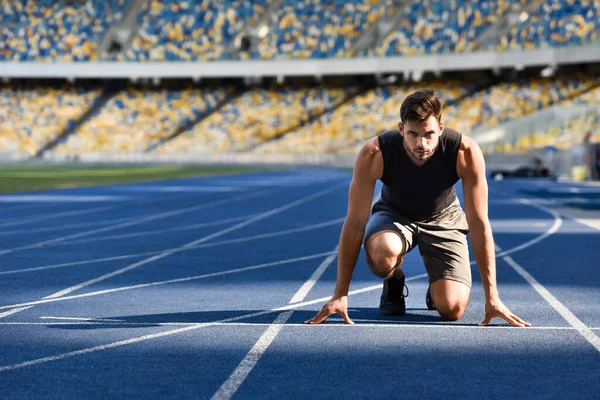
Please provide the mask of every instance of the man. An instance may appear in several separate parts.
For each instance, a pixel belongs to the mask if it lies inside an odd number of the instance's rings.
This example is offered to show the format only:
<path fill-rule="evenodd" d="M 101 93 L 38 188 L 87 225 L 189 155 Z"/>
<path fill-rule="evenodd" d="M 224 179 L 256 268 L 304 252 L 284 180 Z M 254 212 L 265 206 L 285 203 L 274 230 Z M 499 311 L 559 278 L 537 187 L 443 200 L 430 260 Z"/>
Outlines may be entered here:
<path fill-rule="evenodd" d="M 471 276 L 466 234 L 470 231 L 473 249 L 485 292 L 485 317 L 481 325 L 487 325 L 493 317 L 501 317 L 516 327 L 530 325 L 511 312 L 500 300 L 496 283 L 495 248 L 488 216 L 487 189 L 484 158 L 478 145 L 471 139 L 443 126 L 441 101 L 433 90 L 419 90 L 406 98 L 401 106 L 398 130 L 389 131 L 368 141 L 358 153 L 350 186 L 348 212 L 342 230 L 339 246 L 337 281 L 334 294 L 317 315 L 305 323 L 319 324 L 335 313 L 341 314 L 346 323 L 353 324 L 347 313 L 350 280 L 364 239 L 368 266 L 375 275 L 384 279 L 384 287 L 380 302 L 380 312 L 385 315 L 405 315 L 404 286 L 405 278 L 401 267 L 404 255 L 418 245 L 430 280 L 425 303 L 429 309 L 435 309 L 444 320 L 458 320 L 463 314 L 470 298 Z M 462 178 L 466 216 L 461 208 L 453 186 Z M 373 206 L 370 220 L 369 216 L 376 180 L 383 181 L 381 199 Z"/>

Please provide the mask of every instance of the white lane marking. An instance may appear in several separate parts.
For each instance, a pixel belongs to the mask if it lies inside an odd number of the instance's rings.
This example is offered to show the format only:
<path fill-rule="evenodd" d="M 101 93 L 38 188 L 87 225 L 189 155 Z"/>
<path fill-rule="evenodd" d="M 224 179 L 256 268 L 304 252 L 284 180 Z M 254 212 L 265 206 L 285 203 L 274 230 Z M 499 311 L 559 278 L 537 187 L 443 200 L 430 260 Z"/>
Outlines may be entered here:
<path fill-rule="evenodd" d="M 286 311 L 277 316 L 274 322 L 269 325 L 267 329 L 228 378 L 215 393 L 210 400 L 221 400 L 230 399 L 244 382 L 251 371 L 276 337 L 283 326 L 289 319 L 292 315 L 294 311 Z M 326 258 L 319 266 L 311 276 L 292 297 L 289 304 L 298 303 L 304 300 L 310 290 L 325 270 L 337 257 L 337 246 L 331 255 Z"/>
<path fill-rule="evenodd" d="M 31 302 L 5 306 L 0 306 L 0 310 L 5 309 L 11 309 L 17 307 L 31 306 L 35 305 L 76 299 L 95 296 L 123 291 L 163 285 L 169 284 L 186 282 L 231 274 L 260 269 L 291 263 L 329 256 L 333 252 L 325 252 L 316 254 L 266 263 L 245 267 L 211 273 L 188 277 L 148 283 L 129 286 L 108 289 L 76 295 L 52 298 L 46 298 Z"/>
<path fill-rule="evenodd" d="M 283 326 L 292 315 L 293 311 L 287 311 L 278 315 L 274 322 L 270 324 L 265 332 L 254 345 L 227 380 L 223 384 L 211 398 L 213 400 L 217 400 L 230 399 L 245 380 L 258 361 L 273 341 Z"/>
<path fill-rule="evenodd" d="M 17 251 L 31 249 L 58 243 L 73 239 L 87 236 L 98 233 L 105 232 L 145 223 L 151 221 L 170 217 L 196 211 L 202 209 L 230 203 L 262 195 L 269 191 L 261 191 L 259 192 L 251 193 L 194 206 L 151 215 L 139 218 L 133 220 L 102 228 L 85 231 L 35 243 L 10 249 L 0 250 L 0 255 L 11 253 Z"/>
<path fill-rule="evenodd" d="M 130 200 L 128 197 L 108 195 L 61 195 L 55 194 L 43 195 L 41 194 L 25 195 L 5 194 L 0 196 L 0 203 L 32 202 L 39 203 L 80 203 L 116 201 Z"/>
<path fill-rule="evenodd" d="M 534 203 L 526 199 L 520 199 L 520 202 L 546 212 L 554 217 L 554 223 L 546 232 L 541 235 L 518 246 L 512 248 L 506 251 L 504 251 L 496 255 L 496 258 L 502 257 L 519 251 L 532 246 L 533 245 L 556 233 L 562 224 L 563 220 L 560 215 L 553 210 L 549 209 L 545 207 Z"/>
<path fill-rule="evenodd" d="M 211 192 L 209 193 L 218 192 L 229 192 L 242 190 L 236 186 L 193 186 L 189 185 L 171 186 L 162 186 L 152 185 L 150 186 L 134 186 L 118 188 L 117 190 L 127 192 L 145 192 L 168 193 L 177 193 L 181 192 L 196 193 Z"/>
<path fill-rule="evenodd" d="M 600 231 L 600 218 L 574 218 L 575 221 L 579 223 L 592 228 L 596 230 Z"/>
<path fill-rule="evenodd" d="M 321 228 L 337 224 L 344 221 L 345 218 L 339 218 L 312 225 L 286 230 L 245 237 L 202 244 L 188 248 L 185 251 L 218 246 L 222 245 L 238 243 L 272 237 L 281 236 L 288 234 L 302 232 Z M 33 271 L 67 267 L 116 260 L 146 256 L 158 254 L 162 251 L 171 250 L 169 249 L 163 249 L 165 250 L 129 254 L 118 256 L 64 263 L 23 269 L 12 270 L 0 272 L 0 275 L 15 274 Z"/>
<path fill-rule="evenodd" d="M 518 330 L 511 325 L 498 325 L 478 326 L 477 324 L 469 325 L 457 325 L 437 323 L 433 322 L 427 323 L 405 323 L 389 320 L 379 320 L 359 319 L 353 318 L 353 321 L 360 323 L 353 325 L 349 325 L 344 323 L 343 319 L 330 317 L 325 324 L 312 325 L 301 323 L 286 323 L 285 327 L 305 327 L 309 329 L 316 327 L 339 327 L 344 326 L 360 328 L 362 327 L 375 328 L 389 327 L 396 328 L 416 328 L 439 329 L 469 329 L 490 331 L 507 329 L 511 330 Z M 82 321 L 46 322 L 27 322 L 23 321 L 7 322 L 0 322 L 0 326 L 102 326 L 106 325 L 107 327 L 114 326 L 118 327 L 123 326 L 141 327 L 174 326 L 190 326 L 198 324 L 191 322 L 125 322 L 97 319 L 82 319 Z M 573 331 L 577 329 L 570 326 L 531 326 L 518 328 L 519 331 L 538 330 L 544 330 Z M 220 323 L 214 325 L 228 326 L 253 327 L 269 325 L 273 323 L 267 322 L 262 323 L 256 322 L 232 322 L 228 323 Z M 600 327 L 588 328 L 594 331 L 600 330 Z M 58 317 L 48 317 L 58 319 Z"/>
<path fill-rule="evenodd" d="M 509 256 L 506 256 L 502 258 L 537 291 L 550 305 L 598 351 L 600 352 L 600 337 L 596 334 L 579 319 L 530 274 L 525 270 Z"/>
<path fill-rule="evenodd" d="M 149 255 L 160 253 L 157 251 L 152 252 L 140 253 L 118 256 L 101 258 L 81 261 L 72 262 L 56 264 L 44 266 L 21 269 L 4 271 L 0 272 L 0 275 L 16 274 L 34 271 L 68 267 L 72 266 L 83 265 L 108 261 L 113 261 L 117 260 L 134 258 Z"/>
<path fill-rule="evenodd" d="M 122 323 L 127 321 L 112 319 L 105 319 L 91 318 L 69 317 L 61 317 L 45 316 L 41 316 L 40 319 L 64 320 L 73 321 L 78 321 L 99 322 L 113 322 Z"/>
<path fill-rule="evenodd" d="M 21 308 L 16 308 L 8 311 L 6 312 L 0 313 L 0 318 L 2 318 L 15 314 L 19 312 L 24 311 L 32 307 L 19 307 Z"/>
<path fill-rule="evenodd" d="M 7 220 L 0 224 L 0 228 L 22 225 L 32 222 L 36 222 L 53 219 L 69 216 L 90 214 L 92 213 L 104 211 L 111 210 L 116 208 L 116 206 L 105 206 L 103 207 L 99 207 L 91 208 L 80 210 L 70 211 L 31 217 L 29 218 L 16 218 L 11 220 Z"/>
<path fill-rule="evenodd" d="M 9 207 L 1 207 L 0 212 L 15 211 L 16 211 L 33 208 L 38 208 L 41 206 L 38 204 L 26 204 L 28 205 L 24 205 Z M 0 221 L 0 223 L 5 222 L 7 221 Z M 10 219 L 13 220 L 15 219 Z"/>
<path fill-rule="evenodd" d="M 108 220 L 94 221 L 83 223 L 78 223 L 61 225 L 53 226 L 42 228 L 36 228 L 35 231 L 36 233 L 45 232 L 60 231 L 65 229 L 104 225 L 108 225 L 112 223 L 122 222 L 130 220 L 137 218 L 138 217 L 127 217 L 123 218 L 112 219 Z M 14 235 L 21 234 L 26 234 L 30 235 L 33 231 L 30 229 L 20 229 L 16 230 L 4 230 L 0 232 L 0 236 Z"/>
<path fill-rule="evenodd" d="M 173 335 L 198 329 L 265 315 L 281 311 L 288 311 L 315 304 L 321 303 L 330 299 L 330 296 L 288 305 L 273 309 L 241 315 L 211 322 L 195 324 L 181 328 L 124 340 L 111 343 L 47 357 L 40 358 L 24 362 L 2 366 L 0 366 L 0 372 L 3 372 L 63 359 L 113 348 L 144 341 Z M 348 292 L 349 296 L 383 288 L 381 284 L 376 285 Z M 409 281 L 428 276 L 423 274 L 405 279 Z"/>
<path fill-rule="evenodd" d="M 329 266 L 337 257 L 337 248 L 335 249 L 336 253 L 332 254 L 325 259 L 321 264 L 314 272 L 311 276 L 302 286 L 292 298 L 290 301 L 290 304 L 297 303 L 303 301 L 307 295 L 310 290 L 311 290 L 318 280 Z"/>
<path fill-rule="evenodd" d="M 93 284 L 97 283 L 157 260 L 164 258 L 181 251 L 212 239 L 242 228 L 269 217 L 280 213 L 297 206 L 323 196 L 336 190 L 345 183 L 334 185 L 326 189 L 320 191 L 287 204 L 263 213 L 227 228 L 185 244 L 178 248 L 172 250 L 168 250 L 115 271 L 70 287 L 43 298 L 50 299 L 64 296 L 72 292 Z"/>
<path fill-rule="evenodd" d="M 145 236 L 151 235 L 162 234 L 169 232 L 173 232 L 189 230 L 200 228 L 222 225 L 229 223 L 241 221 L 252 217 L 258 215 L 258 213 L 208 222 L 192 224 L 170 228 L 151 230 L 147 230 L 140 232 L 136 232 L 123 234 L 103 236 L 89 238 L 76 240 L 68 240 L 60 243 L 60 245 L 69 245 L 86 243 L 121 239 Z"/>

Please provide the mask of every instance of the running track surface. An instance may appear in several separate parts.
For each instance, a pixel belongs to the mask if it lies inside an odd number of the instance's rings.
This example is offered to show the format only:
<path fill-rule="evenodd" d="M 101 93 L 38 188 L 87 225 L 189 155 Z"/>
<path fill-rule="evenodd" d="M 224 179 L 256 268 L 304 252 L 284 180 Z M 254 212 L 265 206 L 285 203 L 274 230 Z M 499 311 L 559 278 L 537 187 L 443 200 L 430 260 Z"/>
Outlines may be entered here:
<path fill-rule="evenodd" d="M 565 398 L 597 398 L 600 388 L 600 231 L 556 211 L 578 201 L 598 217 L 600 187 L 535 180 L 508 180 L 490 183 L 490 217 L 498 250 L 497 267 L 501 299 L 518 315 L 532 323 L 532 328 L 514 328 L 497 319 L 487 329 L 476 325 L 483 319 L 484 297 L 476 266 L 472 265 L 474 282 L 469 308 L 460 322 L 444 322 L 425 307 L 426 276 L 417 250 L 407 255 L 404 266 L 409 292 L 406 317 L 381 317 L 377 309 L 382 283 L 368 272 L 362 252 L 352 280 L 349 313 L 357 325 L 345 326 L 340 317 L 331 317 L 324 325 L 303 325 L 332 294 L 336 275 L 336 248 L 346 209 L 350 172 L 332 169 L 301 168 L 291 171 L 190 179 L 0 196 L 0 398 L 153 398 L 190 397 L 203 399 L 246 398 Z"/>

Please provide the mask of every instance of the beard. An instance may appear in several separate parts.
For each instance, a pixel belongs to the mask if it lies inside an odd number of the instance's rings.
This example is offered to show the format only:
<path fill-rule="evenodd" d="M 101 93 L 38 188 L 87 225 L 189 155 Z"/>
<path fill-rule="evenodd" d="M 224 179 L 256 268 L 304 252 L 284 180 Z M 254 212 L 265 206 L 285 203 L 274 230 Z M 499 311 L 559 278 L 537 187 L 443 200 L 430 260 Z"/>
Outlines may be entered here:
<path fill-rule="evenodd" d="M 426 150 L 417 148 L 413 149 L 407 147 L 405 142 L 405 148 L 410 157 L 414 159 L 416 161 L 425 161 L 429 159 L 433 155 L 434 151 Z"/>

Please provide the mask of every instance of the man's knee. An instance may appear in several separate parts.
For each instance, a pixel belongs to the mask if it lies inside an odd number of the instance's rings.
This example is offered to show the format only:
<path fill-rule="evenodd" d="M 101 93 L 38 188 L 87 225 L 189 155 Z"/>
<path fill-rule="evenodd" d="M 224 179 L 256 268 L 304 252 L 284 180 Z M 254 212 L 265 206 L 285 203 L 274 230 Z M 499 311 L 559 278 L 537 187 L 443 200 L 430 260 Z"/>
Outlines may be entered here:
<path fill-rule="evenodd" d="M 438 312 L 443 320 L 452 321 L 456 321 L 460 319 L 463 315 L 466 310 L 467 305 L 459 302 L 454 302 L 456 303 L 451 303 L 439 305 L 437 304 L 435 305 Z"/>
<path fill-rule="evenodd" d="M 385 279 L 391 277 L 396 271 L 403 261 L 404 249 L 404 245 L 403 241 L 397 234 L 389 232 L 381 232 L 369 238 L 365 246 L 367 257 L 367 263 L 371 272 L 378 277 Z"/>
<path fill-rule="evenodd" d="M 367 263 L 371 272 L 375 275 L 380 278 L 385 279 L 392 277 L 396 272 L 397 268 L 399 268 L 403 260 L 403 256 L 385 257 L 377 256 L 375 260 L 371 259 L 367 253 Z"/>
<path fill-rule="evenodd" d="M 470 295 L 470 286 L 456 281 L 441 279 L 432 283 L 430 288 L 432 298 L 435 308 L 444 320 L 455 321 L 462 317 L 467 308 Z"/>

